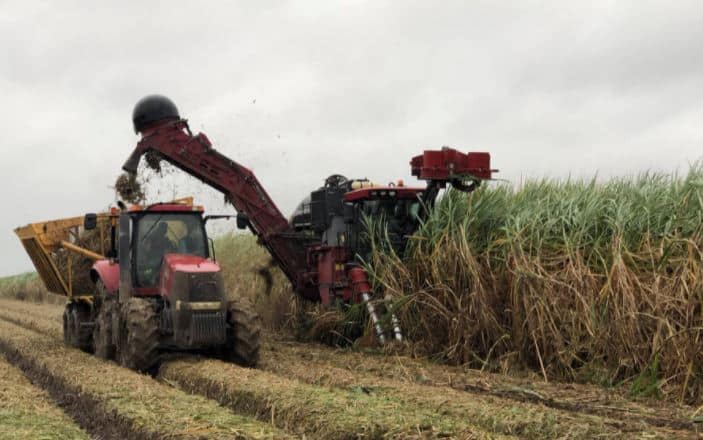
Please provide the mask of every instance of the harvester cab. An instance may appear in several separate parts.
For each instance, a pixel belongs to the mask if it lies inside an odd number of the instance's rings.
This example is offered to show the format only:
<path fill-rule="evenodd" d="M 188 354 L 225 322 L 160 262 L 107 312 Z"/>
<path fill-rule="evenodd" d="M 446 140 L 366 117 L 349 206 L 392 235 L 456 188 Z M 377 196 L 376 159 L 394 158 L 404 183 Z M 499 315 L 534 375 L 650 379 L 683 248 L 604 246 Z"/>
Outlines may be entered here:
<path fill-rule="evenodd" d="M 417 230 L 433 205 L 439 190 L 449 183 L 457 190 L 468 193 L 479 187 L 481 180 L 490 179 L 491 170 L 487 168 L 490 160 L 488 153 L 472 153 L 464 154 L 446 147 L 439 151 L 428 151 L 411 161 L 413 175 L 428 181 L 427 187 L 407 187 L 402 180 L 384 185 L 379 185 L 367 179 L 350 179 L 338 174 L 329 176 L 322 187 L 314 191 L 300 203 L 288 221 L 295 230 L 315 237 L 320 244 L 327 246 L 342 246 L 350 248 L 350 255 L 365 259 L 371 251 L 369 241 L 370 227 L 378 226 L 397 255 L 402 255 L 409 236 Z M 450 175 L 446 162 L 453 164 Z"/>
<path fill-rule="evenodd" d="M 323 186 L 313 191 L 298 205 L 289 221 L 294 230 L 312 237 L 322 246 L 341 247 L 349 248 L 349 253 L 363 258 L 367 257 L 370 251 L 368 236 L 368 228 L 373 221 L 381 223 L 395 251 L 402 253 L 406 237 L 416 230 L 421 219 L 423 208 L 421 197 L 423 189 L 405 187 L 402 182 L 392 183 L 386 186 L 377 185 L 367 179 L 358 179 L 352 180 L 340 175 L 332 175 L 326 179 Z"/>

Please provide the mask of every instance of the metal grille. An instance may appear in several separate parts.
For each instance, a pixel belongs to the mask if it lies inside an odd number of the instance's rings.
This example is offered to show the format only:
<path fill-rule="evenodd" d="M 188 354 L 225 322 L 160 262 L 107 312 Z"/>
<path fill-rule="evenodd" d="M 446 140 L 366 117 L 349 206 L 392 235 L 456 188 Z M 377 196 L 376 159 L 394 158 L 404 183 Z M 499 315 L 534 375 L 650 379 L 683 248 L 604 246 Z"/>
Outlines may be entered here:
<path fill-rule="evenodd" d="M 191 274 L 189 277 L 189 301 L 192 302 L 217 301 L 221 299 L 216 280 L 211 274 Z"/>
<path fill-rule="evenodd" d="M 224 344 L 226 337 L 226 321 L 224 312 L 194 312 L 191 318 L 190 336 L 192 345 L 213 345 Z"/>

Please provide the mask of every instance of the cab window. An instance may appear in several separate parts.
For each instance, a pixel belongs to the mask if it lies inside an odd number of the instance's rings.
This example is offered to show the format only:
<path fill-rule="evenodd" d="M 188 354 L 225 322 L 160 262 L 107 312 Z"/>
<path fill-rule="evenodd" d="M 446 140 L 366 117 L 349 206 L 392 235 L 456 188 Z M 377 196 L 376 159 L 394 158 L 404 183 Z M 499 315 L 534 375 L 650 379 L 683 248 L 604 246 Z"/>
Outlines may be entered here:
<path fill-rule="evenodd" d="M 136 223 L 134 247 L 136 245 L 135 256 L 136 285 L 143 287 L 150 287 L 158 285 L 161 263 L 164 255 L 171 253 L 199 256 L 204 258 L 208 256 L 207 242 L 200 214 L 192 213 L 156 213 L 143 214 Z"/>

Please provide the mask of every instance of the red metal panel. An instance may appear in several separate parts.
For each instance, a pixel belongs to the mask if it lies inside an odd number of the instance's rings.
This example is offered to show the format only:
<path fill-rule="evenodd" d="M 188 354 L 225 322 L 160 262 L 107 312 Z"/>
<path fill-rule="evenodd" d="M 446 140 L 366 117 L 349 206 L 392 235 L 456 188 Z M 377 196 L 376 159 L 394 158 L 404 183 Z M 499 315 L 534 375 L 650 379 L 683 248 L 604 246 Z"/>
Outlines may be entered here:
<path fill-rule="evenodd" d="M 119 264 L 109 260 L 98 260 L 93 265 L 91 271 L 91 277 L 95 282 L 99 278 L 103 283 L 108 294 L 116 294 L 119 288 Z"/>
<path fill-rule="evenodd" d="M 317 281 L 321 303 L 325 306 L 329 306 L 334 298 L 340 298 L 347 302 L 352 299 L 352 293 L 345 272 L 349 256 L 346 248 L 339 246 L 327 247 L 329 246 L 317 246 L 310 250 L 309 258 L 315 262 L 317 271 Z"/>
<path fill-rule="evenodd" d="M 416 176 L 420 179 L 425 180 L 439 180 L 466 179 L 472 177 L 482 179 L 491 179 L 492 174 L 492 170 L 490 166 L 490 154 L 486 152 L 476 152 L 462 153 L 454 149 L 448 148 L 444 148 L 441 150 L 426 150 L 422 155 L 416 156 L 410 162 L 412 175 Z"/>
<path fill-rule="evenodd" d="M 202 257 L 191 255 L 168 253 L 163 258 L 163 265 L 164 265 L 174 272 L 200 273 L 211 272 L 220 272 L 220 266 L 211 260 Z"/>
<path fill-rule="evenodd" d="M 371 293 L 371 287 L 365 270 L 359 267 L 354 267 L 349 270 L 348 274 L 348 278 L 350 279 L 354 294 L 354 302 L 361 302 L 361 295 L 364 293 Z"/>

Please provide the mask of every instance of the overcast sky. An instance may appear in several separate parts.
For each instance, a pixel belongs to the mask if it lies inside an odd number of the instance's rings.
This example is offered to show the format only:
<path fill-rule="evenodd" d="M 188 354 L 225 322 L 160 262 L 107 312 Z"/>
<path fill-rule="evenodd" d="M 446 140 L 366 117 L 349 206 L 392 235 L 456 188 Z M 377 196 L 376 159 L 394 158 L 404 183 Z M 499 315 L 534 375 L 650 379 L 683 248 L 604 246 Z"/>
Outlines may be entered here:
<path fill-rule="evenodd" d="M 220 151 L 252 169 L 285 214 L 289 214 L 300 199 L 332 172 L 384 182 L 403 177 L 410 183 L 408 160 L 423 149 L 450 145 L 464 150 L 489 151 L 501 177 L 516 182 L 529 177 L 626 175 L 644 170 L 683 171 L 703 154 L 703 2 L 697 1 L 395 1 L 344 1 L 135 2 L 0 1 L 0 119 L 3 129 L 0 169 L 3 214 L 0 218 L 0 276 L 33 268 L 12 231 L 18 225 L 99 210 L 116 200 L 111 186 L 138 139 L 130 125 L 133 106 L 144 94 L 161 93 L 172 98 L 195 131 L 204 131 Z M 172 176 L 161 182 L 161 194 L 194 195 L 215 212 L 227 211 L 220 196 L 187 179 Z"/>

